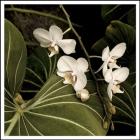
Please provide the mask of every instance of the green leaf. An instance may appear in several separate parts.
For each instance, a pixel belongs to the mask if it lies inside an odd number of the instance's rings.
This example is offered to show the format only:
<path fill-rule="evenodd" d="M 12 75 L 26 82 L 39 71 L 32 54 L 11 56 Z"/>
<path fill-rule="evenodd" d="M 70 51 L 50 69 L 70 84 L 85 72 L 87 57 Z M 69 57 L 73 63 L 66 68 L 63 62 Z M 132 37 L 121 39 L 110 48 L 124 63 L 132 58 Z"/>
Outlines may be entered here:
<path fill-rule="evenodd" d="M 120 123 L 126 125 L 126 124 L 131 126 L 135 127 L 136 110 L 135 99 L 135 94 L 132 87 L 129 83 L 125 82 L 120 86 L 123 88 L 124 92 L 123 94 L 117 94 L 114 96 L 113 97 L 113 103 L 116 107 L 116 114 L 112 117 L 114 118 L 112 118 L 115 123 Z"/>
<path fill-rule="evenodd" d="M 27 63 L 26 73 L 23 85 L 21 92 L 21 94 L 25 97 L 29 93 L 35 95 L 40 89 L 44 84 L 51 76 L 56 70 L 56 63 L 59 57 L 59 56 L 56 55 L 50 58 L 49 56 L 48 58 L 48 50 L 39 46 L 40 47 L 35 48 L 32 53 L 28 58 Z"/>
<path fill-rule="evenodd" d="M 131 9 L 127 12 L 127 15 L 124 15 L 126 16 L 122 18 L 127 18 L 127 23 L 132 26 L 135 27 L 136 25 L 136 8 L 135 7 Z"/>
<path fill-rule="evenodd" d="M 102 5 L 101 8 L 101 13 L 102 17 L 105 22 L 105 23 L 110 24 L 108 23 L 112 20 L 118 20 L 125 21 L 129 24 L 133 26 L 135 26 L 135 10 L 136 10 L 134 5 L 128 5 L 130 6 L 126 5 Z"/>
<path fill-rule="evenodd" d="M 116 20 L 112 21 L 111 21 L 110 25 L 106 28 L 106 34 L 107 38 L 109 38 L 112 42 L 116 44 L 121 42 L 125 42 L 127 45 L 127 53 L 132 54 L 135 50 L 135 42 L 136 40 L 135 29 L 131 26 L 120 21 Z"/>
<path fill-rule="evenodd" d="M 29 67 L 37 73 L 40 74 L 40 76 L 42 76 L 42 72 L 41 75 L 40 72 L 42 71 L 37 71 L 40 69 L 42 69 L 44 71 L 43 73 L 45 74 L 45 78 L 46 80 L 49 79 L 50 76 L 55 72 L 56 68 L 56 62 L 58 58 L 57 58 L 58 56 L 56 55 L 50 58 L 48 55 L 48 49 L 40 47 L 38 47 L 35 49 L 34 50 L 32 54 L 28 59 L 28 63 L 27 66 Z M 37 64 L 38 66 L 35 65 Z M 40 67 L 41 65 L 41 68 Z"/>
<path fill-rule="evenodd" d="M 109 44 L 106 37 L 102 37 L 102 38 L 98 40 L 92 45 L 91 49 L 93 50 L 95 56 L 96 55 L 102 55 L 102 51 L 105 47 L 109 45 Z"/>
<path fill-rule="evenodd" d="M 26 59 L 27 55 L 25 43 L 22 35 L 18 29 L 9 21 L 5 19 L 5 85 L 6 89 L 10 92 L 10 95 L 14 96 L 15 94 L 15 93 L 19 92 L 20 89 L 24 78 L 26 65 Z"/>
<path fill-rule="evenodd" d="M 25 105 L 24 109 L 20 108 L 18 112 L 21 116 L 15 115 L 17 120 L 14 127 L 13 128 L 9 134 L 12 135 L 36 135 L 57 136 L 61 135 L 61 136 L 65 135 L 74 136 L 80 135 L 78 136 L 85 135 L 106 135 L 107 130 L 103 129 L 102 125 L 103 115 L 103 110 L 102 105 L 99 98 L 98 97 L 95 92 L 95 87 L 93 81 L 89 80 L 87 88 L 90 92 L 91 96 L 90 100 L 84 103 L 79 100 L 76 96 L 72 86 L 63 84 L 63 79 L 59 77 L 56 75 L 52 75 L 50 78 L 44 85 L 34 98 L 28 102 L 23 105 Z M 10 117 L 13 116 L 13 112 L 7 112 L 6 116 L 10 116 L 6 118 L 6 122 L 12 118 Z M 6 123 L 6 126 L 7 130 L 11 127 L 11 123 L 13 123 L 13 121 L 9 123 Z M 12 108 L 8 108 L 6 109 L 12 111 L 16 108 L 13 105 Z"/>
<path fill-rule="evenodd" d="M 111 49 L 117 44 L 123 42 L 125 42 L 127 46 L 127 49 L 125 53 L 126 54 L 129 56 L 131 54 L 135 53 L 135 43 L 136 39 L 135 30 L 133 27 L 118 20 L 113 20 L 107 27 L 106 29 L 105 36 L 99 40 L 94 44 L 93 43 L 92 49 L 97 52 L 97 53 L 101 55 L 102 54 L 102 50 L 108 45 Z"/>
<path fill-rule="evenodd" d="M 112 17 L 113 19 L 113 14 L 117 13 L 116 12 L 120 7 L 120 5 L 102 5 L 101 8 L 101 14 L 103 19 L 106 20 L 110 20 Z M 107 18 L 108 18 L 108 19 L 107 19 Z"/>

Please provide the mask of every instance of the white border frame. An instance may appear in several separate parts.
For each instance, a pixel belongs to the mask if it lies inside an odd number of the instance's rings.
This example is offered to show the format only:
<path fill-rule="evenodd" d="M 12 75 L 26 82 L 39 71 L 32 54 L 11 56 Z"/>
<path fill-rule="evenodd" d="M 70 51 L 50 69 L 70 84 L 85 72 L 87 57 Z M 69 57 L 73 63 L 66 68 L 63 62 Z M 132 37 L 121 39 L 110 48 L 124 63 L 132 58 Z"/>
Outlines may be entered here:
<path fill-rule="evenodd" d="M 1 138 L 4 139 L 139 139 L 139 1 L 1 1 Z M 33 5 L 42 4 L 80 4 L 84 5 L 85 4 L 135 4 L 136 6 L 136 47 L 136 76 L 136 97 L 136 113 L 137 111 L 136 118 L 136 136 L 4 136 L 4 5 L 6 5 L 7 4 L 26 4 L 24 5 L 31 4 L 35 4 Z"/>

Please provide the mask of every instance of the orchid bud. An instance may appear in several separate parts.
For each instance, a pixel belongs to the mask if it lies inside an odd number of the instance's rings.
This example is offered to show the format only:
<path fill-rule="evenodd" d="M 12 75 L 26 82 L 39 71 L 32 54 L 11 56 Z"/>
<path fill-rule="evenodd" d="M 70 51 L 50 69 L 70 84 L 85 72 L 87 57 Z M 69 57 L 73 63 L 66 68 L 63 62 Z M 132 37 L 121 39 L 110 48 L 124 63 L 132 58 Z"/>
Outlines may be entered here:
<path fill-rule="evenodd" d="M 89 94 L 88 90 L 84 89 L 81 91 L 81 101 L 84 102 L 86 101 L 90 98 L 90 94 Z"/>

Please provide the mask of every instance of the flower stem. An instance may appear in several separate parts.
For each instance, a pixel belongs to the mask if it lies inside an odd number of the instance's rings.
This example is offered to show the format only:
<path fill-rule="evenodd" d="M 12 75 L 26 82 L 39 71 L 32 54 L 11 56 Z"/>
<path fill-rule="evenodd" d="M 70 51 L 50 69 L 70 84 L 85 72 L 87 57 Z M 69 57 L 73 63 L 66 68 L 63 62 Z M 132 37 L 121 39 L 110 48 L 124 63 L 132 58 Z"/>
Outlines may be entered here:
<path fill-rule="evenodd" d="M 10 124 L 8 128 L 5 133 L 6 136 L 9 136 L 11 132 L 18 120 L 20 116 L 20 113 L 18 112 L 16 112 L 12 119 Z"/>
<path fill-rule="evenodd" d="M 72 28 L 68 28 L 68 29 L 64 31 L 63 35 L 70 31 L 71 29 Z"/>
<path fill-rule="evenodd" d="M 91 66 L 91 61 L 90 63 L 89 55 L 86 49 L 85 48 L 85 47 L 81 39 L 81 38 L 77 32 L 74 28 L 71 22 L 70 17 L 67 12 L 63 6 L 64 5 L 60 5 L 60 7 L 64 13 L 66 17 L 69 24 L 69 26 L 74 33 L 78 40 L 80 44 L 80 45 L 84 52 L 86 56 L 87 60 L 89 64 L 89 68 L 92 74 L 93 78 L 97 81 L 97 79 Z"/>
<path fill-rule="evenodd" d="M 40 46 L 38 45 L 40 44 L 29 41 L 24 42 L 27 44 L 25 45 L 32 46 Z"/>
<path fill-rule="evenodd" d="M 64 19 L 60 17 L 53 15 L 49 13 L 46 13 L 34 10 L 25 9 L 12 7 L 13 8 L 5 8 L 6 11 L 14 11 L 22 13 L 28 13 L 38 15 L 52 18 L 56 20 L 58 20 L 67 24 L 68 24 L 67 20 Z M 82 27 L 80 25 L 73 23 L 72 22 L 73 26 L 80 27 Z"/>
<path fill-rule="evenodd" d="M 96 79 L 99 81 L 105 81 L 105 79 Z"/>
<path fill-rule="evenodd" d="M 88 54 L 87 50 L 86 50 L 84 45 L 79 34 L 77 32 L 73 26 L 71 21 L 70 18 L 69 14 L 67 12 L 63 6 L 64 5 L 60 5 L 60 7 L 64 13 L 67 19 L 69 26 L 77 38 L 81 47 L 84 52 L 86 57 L 89 64 L 89 68 L 94 80 L 97 82 L 95 82 L 96 84 L 96 89 L 100 99 L 103 104 L 104 110 L 106 115 L 107 114 L 109 113 L 105 110 L 107 110 L 106 102 L 103 98 L 101 94 L 99 89 L 98 80 L 95 75 L 94 70 L 92 68 L 89 54 Z"/>
<path fill-rule="evenodd" d="M 102 59 L 102 57 L 100 56 L 89 56 L 89 58 L 98 58 Z"/>

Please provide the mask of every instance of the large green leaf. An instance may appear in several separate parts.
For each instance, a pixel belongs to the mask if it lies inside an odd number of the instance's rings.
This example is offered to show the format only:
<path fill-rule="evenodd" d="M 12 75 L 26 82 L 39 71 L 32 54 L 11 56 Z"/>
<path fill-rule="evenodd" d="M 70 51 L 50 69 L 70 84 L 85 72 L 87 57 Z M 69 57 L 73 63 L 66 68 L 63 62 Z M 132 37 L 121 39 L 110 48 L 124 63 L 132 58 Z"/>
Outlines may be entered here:
<path fill-rule="evenodd" d="M 91 80 L 88 80 L 87 88 L 91 95 L 90 99 L 85 103 L 81 102 L 81 100 L 77 98 L 75 93 L 71 85 L 63 85 L 63 79 L 56 75 L 56 68 L 57 56 L 50 58 L 48 56 L 47 49 L 39 47 L 34 50 L 30 57 L 29 55 L 26 71 L 26 74 L 24 82 L 24 85 L 21 90 L 23 98 L 26 95 L 31 96 L 29 92 L 34 92 L 34 97 L 30 97 L 26 102 L 24 102 L 20 105 L 16 105 L 14 102 L 7 98 L 6 100 L 6 104 L 5 108 L 6 112 L 5 119 L 5 135 L 43 135 L 47 136 L 52 135 L 52 136 L 59 135 L 102 135 L 106 135 L 108 129 L 103 129 L 102 125 L 104 114 L 103 107 L 96 93 L 95 83 Z M 5 92 L 8 94 L 8 91 Z"/>
<path fill-rule="evenodd" d="M 15 95 L 15 93 L 19 92 L 20 87 L 21 89 L 21 84 L 22 84 L 25 73 L 26 63 L 26 57 L 27 55 L 25 43 L 21 33 L 20 32 L 10 21 L 6 20 L 5 21 L 5 86 L 8 91 L 9 91 L 11 96 Z"/>
<path fill-rule="evenodd" d="M 5 19 L 5 119 L 5 123 L 7 123 L 6 120 L 9 118 L 13 118 L 13 117 L 18 106 L 18 102 L 15 101 L 16 96 L 17 96 L 23 82 L 24 76 L 25 76 L 26 62 L 27 53 L 25 43 L 21 33 L 20 32 L 11 22 Z M 6 125 L 5 124 L 5 129 L 6 129 Z"/>
<path fill-rule="evenodd" d="M 25 108 L 20 108 L 17 112 L 13 112 L 17 109 L 16 108 L 12 102 L 8 100 L 6 107 L 7 114 L 6 121 L 6 126 L 7 130 L 6 134 L 15 135 L 80 135 L 105 135 L 107 131 L 107 130 L 103 129 L 102 125 L 103 115 L 103 110 L 102 105 L 100 102 L 100 100 L 96 94 L 95 89 L 95 85 L 93 81 L 89 80 L 87 88 L 90 92 L 91 96 L 89 100 L 85 103 L 82 102 L 78 99 L 77 99 L 73 89 L 72 86 L 63 84 L 63 79 L 59 77 L 56 75 L 52 75 L 50 78 L 44 85 L 34 98 L 28 102 L 22 105 Z M 16 122 L 12 130 L 8 133 L 10 128 L 16 119 Z M 14 114 L 18 113 L 16 114 L 19 114 L 14 116 L 16 116 L 14 121 L 13 119 L 10 123 L 10 121 Z"/>

